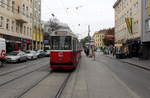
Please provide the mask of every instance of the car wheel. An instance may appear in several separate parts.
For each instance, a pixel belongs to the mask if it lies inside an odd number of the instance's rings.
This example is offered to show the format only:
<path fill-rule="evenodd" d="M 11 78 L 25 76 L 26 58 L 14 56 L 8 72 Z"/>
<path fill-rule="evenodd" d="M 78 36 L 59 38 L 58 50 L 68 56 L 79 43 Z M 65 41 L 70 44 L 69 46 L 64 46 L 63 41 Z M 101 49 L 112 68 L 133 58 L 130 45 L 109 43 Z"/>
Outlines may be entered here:
<path fill-rule="evenodd" d="M 20 63 L 22 61 L 19 59 L 16 61 Z"/>
<path fill-rule="evenodd" d="M 24 61 L 27 62 L 27 58 L 26 57 Z"/>
<path fill-rule="evenodd" d="M 3 63 L 4 62 L 0 61 L 0 67 L 3 67 Z"/>

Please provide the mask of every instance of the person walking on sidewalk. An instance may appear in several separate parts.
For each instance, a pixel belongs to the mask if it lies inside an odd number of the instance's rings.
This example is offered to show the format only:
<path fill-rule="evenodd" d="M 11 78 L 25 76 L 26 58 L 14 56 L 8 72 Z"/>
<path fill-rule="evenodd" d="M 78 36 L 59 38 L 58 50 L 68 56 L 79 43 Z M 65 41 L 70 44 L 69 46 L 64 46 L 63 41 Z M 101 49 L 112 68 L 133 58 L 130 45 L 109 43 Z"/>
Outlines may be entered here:
<path fill-rule="evenodd" d="M 89 56 L 89 48 L 86 47 L 84 51 L 87 57 Z"/>
<path fill-rule="evenodd" d="M 92 56 L 94 59 L 95 61 L 95 52 L 96 50 L 94 46 L 92 46 Z"/>

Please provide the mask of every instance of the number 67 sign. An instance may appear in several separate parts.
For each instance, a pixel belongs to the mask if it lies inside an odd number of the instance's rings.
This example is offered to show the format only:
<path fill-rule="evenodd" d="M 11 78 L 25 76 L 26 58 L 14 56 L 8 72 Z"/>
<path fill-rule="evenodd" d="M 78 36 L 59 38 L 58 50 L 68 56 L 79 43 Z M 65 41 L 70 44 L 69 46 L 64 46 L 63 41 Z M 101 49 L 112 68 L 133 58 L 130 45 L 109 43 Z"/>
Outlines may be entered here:
<path fill-rule="evenodd" d="M 6 50 L 0 50 L 0 58 L 4 58 L 6 55 Z"/>

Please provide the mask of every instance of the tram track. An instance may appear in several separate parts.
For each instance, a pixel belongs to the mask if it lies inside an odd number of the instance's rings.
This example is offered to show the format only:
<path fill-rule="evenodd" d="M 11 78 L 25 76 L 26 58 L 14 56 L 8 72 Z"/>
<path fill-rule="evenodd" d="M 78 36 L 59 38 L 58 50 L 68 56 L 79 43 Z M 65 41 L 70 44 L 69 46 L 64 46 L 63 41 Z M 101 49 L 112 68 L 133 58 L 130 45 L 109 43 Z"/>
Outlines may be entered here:
<path fill-rule="evenodd" d="M 43 65 L 31 71 L 25 73 L 19 76 L 9 80 L 7 80 L 4 82 L 0 84 L 0 87 L 2 87 L 18 79 L 23 78 L 23 77 L 33 73 L 34 72 L 35 72 L 47 66 L 49 64 L 44 64 L 46 65 Z"/>
<path fill-rule="evenodd" d="M 20 67 L 14 68 L 16 69 L 8 70 L 10 71 L 0 73 L 0 77 L 3 76 L 10 74 L 14 72 L 20 71 L 30 67 L 35 66 L 35 64 L 41 63 L 43 62 L 39 62 L 33 61 L 34 63 L 31 62 L 26 65 Z"/>
<path fill-rule="evenodd" d="M 61 98 L 61 96 L 63 92 L 63 91 L 65 88 L 68 82 L 68 81 L 70 78 L 72 74 L 72 73 L 73 72 L 69 73 L 63 82 L 58 91 L 55 97 L 56 98 Z"/>
<path fill-rule="evenodd" d="M 26 94 L 28 92 L 35 87 L 42 81 L 48 77 L 48 76 L 52 74 L 52 71 L 49 71 L 51 72 L 47 74 L 42 78 L 35 83 L 23 92 L 16 97 L 16 98 L 20 98 Z"/>

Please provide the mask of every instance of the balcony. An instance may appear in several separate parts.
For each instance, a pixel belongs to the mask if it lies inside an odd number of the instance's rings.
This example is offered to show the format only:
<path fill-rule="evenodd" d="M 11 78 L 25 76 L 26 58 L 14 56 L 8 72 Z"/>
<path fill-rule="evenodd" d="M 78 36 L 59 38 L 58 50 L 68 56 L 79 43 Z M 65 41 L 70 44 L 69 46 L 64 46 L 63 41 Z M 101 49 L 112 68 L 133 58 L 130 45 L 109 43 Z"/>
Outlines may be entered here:
<path fill-rule="evenodd" d="M 27 15 L 26 17 L 23 13 L 16 13 L 15 16 L 16 21 L 23 24 L 23 23 L 27 23 L 28 21 Z"/>

